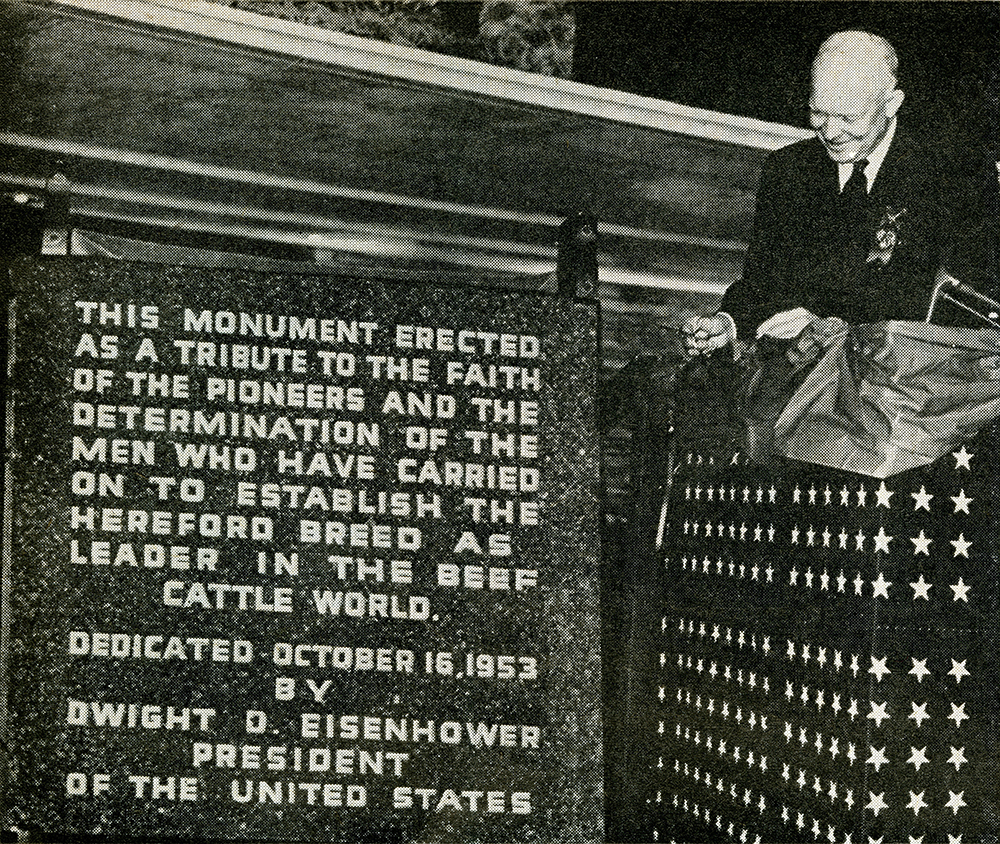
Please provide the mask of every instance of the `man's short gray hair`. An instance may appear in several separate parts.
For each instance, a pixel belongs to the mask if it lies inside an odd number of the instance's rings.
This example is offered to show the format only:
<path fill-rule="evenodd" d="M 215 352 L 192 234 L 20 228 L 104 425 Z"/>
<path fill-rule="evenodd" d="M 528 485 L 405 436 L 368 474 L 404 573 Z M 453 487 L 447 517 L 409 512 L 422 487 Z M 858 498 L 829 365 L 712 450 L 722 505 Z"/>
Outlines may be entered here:
<path fill-rule="evenodd" d="M 835 33 L 827 38 L 820 46 L 813 64 L 814 68 L 822 62 L 830 59 L 837 55 L 841 58 L 851 58 L 868 65 L 874 73 L 886 72 L 894 85 L 898 78 L 898 59 L 895 49 L 885 38 L 866 31 L 849 30 Z"/>

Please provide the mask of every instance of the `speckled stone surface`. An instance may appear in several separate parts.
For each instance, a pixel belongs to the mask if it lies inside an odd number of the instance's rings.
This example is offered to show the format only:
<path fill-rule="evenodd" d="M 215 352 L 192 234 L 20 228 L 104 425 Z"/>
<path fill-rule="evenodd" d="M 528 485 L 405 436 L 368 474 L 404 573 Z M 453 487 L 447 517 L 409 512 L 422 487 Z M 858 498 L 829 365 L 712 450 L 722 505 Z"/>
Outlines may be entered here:
<path fill-rule="evenodd" d="M 338 841 L 597 841 L 603 834 L 597 571 L 597 440 L 594 421 L 598 324 L 595 304 L 473 287 L 440 287 L 313 276 L 263 275 L 46 258 L 14 269 L 12 366 L 8 396 L 13 414 L 11 602 L 8 710 L 13 741 L 0 827 L 27 830 L 34 838 Z M 146 408 L 180 410 L 264 415 L 270 431 L 279 417 L 352 422 L 378 425 L 378 444 L 302 443 L 305 425 L 291 421 L 269 438 L 146 430 Z M 371 344 L 341 345 L 285 336 L 270 339 L 184 330 L 184 310 L 375 322 Z M 210 377 L 362 388 L 364 410 L 266 407 L 204 395 Z M 538 492 L 501 492 L 398 479 L 397 460 L 425 459 L 535 467 L 542 477 Z M 405 350 L 394 346 L 396 325 L 418 325 L 538 337 L 541 351 L 534 359 L 478 353 Z M 251 371 L 183 363 L 174 340 L 303 349 L 306 372 Z M 419 528 L 419 549 L 353 547 L 300 541 L 300 519 L 379 525 Z M 334 501 L 333 489 L 401 492 L 439 495 L 442 518 L 334 512 L 317 504 Z M 366 648 L 413 653 L 413 671 L 320 667 L 319 649 L 299 650 L 303 665 L 275 665 L 275 645 L 331 645 L 330 661 Z M 522 589 L 454 588 L 436 583 L 439 562 L 537 571 L 537 585 Z M 540 391 L 446 383 L 447 362 L 539 367 Z M 264 539 L 176 534 L 181 512 L 270 518 L 274 536 Z M 352 592 L 367 612 L 386 594 L 408 614 L 412 597 L 425 598 L 430 618 L 416 618 L 319 614 L 312 591 Z M 330 555 L 412 561 L 412 583 L 338 580 Z M 150 637 L 154 653 L 176 635 L 184 660 L 83 654 L 100 632 Z M 539 503 L 539 525 L 474 524 L 466 496 Z M 244 469 L 178 467 L 177 443 L 250 448 L 254 465 Z M 455 417 L 429 420 L 382 410 L 390 389 L 455 397 Z M 470 429 L 490 434 L 539 434 L 538 457 L 506 458 L 471 454 Z M 217 549 L 215 571 L 145 566 L 145 545 Z M 481 423 L 472 397 L 539 402 L 538 425 Z M 157 306 L 157 326 L 82 324 L 81 315 L 101 312 L 77 301 Z M 427 383 L 373 379 L 368 354 L 427 358 Z M 103 528 L 101 510 L 166 511 L 171 534 Z M 237 484 L 285 483 L 321 488 L 307 508 L 308 493 L 279 492 L 279 507 L 238 501 Z M 251 661 L 196 659 L 191 637 L 250 642 Z M 466 654 L 534 658 L 513 660 L 511 680 L 466 675 Z M 153 476 L 204 482 L 204 500 L 158 500 Z M 277 471 L 278 450 L 303 451 L 307 468 L 318 451 L 334 476 Z M 386 737 L 383 719 L 434 722 L 434 742 Z M 405 447 L 406 426 L 447 428 L 447 443 L 432 453 Z M 511 535 L 508 556 L 454 550 L 467 530 L 485 547 L 490 533 Z M 147 396 L 148 374 L 188 375 L 189 395 Z M 372 457 L 375 479 L 337 478 L 335 456 Z M 356 376 L 323 375 L 319 350 L 352 352 Z M 129 430 L 128 411 L 109 410 L 112 427 L 89 424 L 79 404 L 140 407 Z M 237 595 L 206 587 L 207 600 L 189 592 L 193 582 L 260 587 L 240 610 Z M 333 716 L 334 736 L 302 736 L 302 713 Z M 140 564 L 94 564 L 100 554 L 106 541 L 112 563 L 124 543 L 136 551 Z M 365 805 L 338 807 L 335 785 L 363 787 Z M 453 654 L 451 676 L 425 671 L 426 652 Z M 277 588 L 287 588 L 293 612 L 254 610 L 254 602 L 274 603 Z M 98 394 L 79 370 L 111 370 L 111 385 Z M 298 574 L 274 574 L 274 554 L 298 554 Z M 95 525 L 70 523 L 72 508 L 95 507 Z M 153 442 L 154 465 L 132 452 L 132 441 Z M 113 481 L 105 496 L 84 493 L 102 473 Z M 247 712 L 266 713 L 266 728 L 247 731 Z M 470 742 L 467 724 L 493 738 L 493 747 Z M 373 716 L 358 736 L 341 717 Z M 295 747 L 321 769 L 295 771 Z M 296 681 L 290 700 L 275 687 L 279 676 Z M 108 775 L 100 795 L 67 793 L 93 790 L 96 774 Z M 172 729 L 154 726 L 174 706 Z M 93 450 L 99 437 L 107 439 L 106 461 Z M 108 335 L 117 336 L 118 358 L 99 357 L 113 347 Z M 94 726 L 99 714 L 123 725 Z M 487 658 L 472 673 L 493 670 Z M 324 691 L 318 702 L 307 681 Z M 261 554 L 271 573 L 258 571 Z"/>

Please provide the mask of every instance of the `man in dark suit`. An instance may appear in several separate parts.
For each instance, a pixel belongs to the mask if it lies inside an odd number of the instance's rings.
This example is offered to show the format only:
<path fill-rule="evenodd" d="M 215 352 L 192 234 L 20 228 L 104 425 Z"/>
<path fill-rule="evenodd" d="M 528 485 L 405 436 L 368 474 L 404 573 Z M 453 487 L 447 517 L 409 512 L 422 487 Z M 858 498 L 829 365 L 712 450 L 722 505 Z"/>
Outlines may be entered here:
<path fill-rule="evenodd" d="M 716 315 L 692 318 L 682 329 L 688 354 L 704 354 L 738 340 L 748 342 L 763 336 L 790 340 L 814 317 L 839 317 L 852 324 L 887 319 L 923 320 L 935 278 L 941 270 L 989 294 L 995 294 L 997 278 L 997 172 L 986 159 L 943 148 L 933 135 L 916 136 L 896 121 L 905 94 L 897 88 L 897 57 L 890 43 L 867 32 L 848 31 L 835 34 L 823 43 L 813 64 L 809 109 L 815 137 L 776 151 L 766 160 L 758 192 L 754 229 L 742 279 L 730 286 Z"/>

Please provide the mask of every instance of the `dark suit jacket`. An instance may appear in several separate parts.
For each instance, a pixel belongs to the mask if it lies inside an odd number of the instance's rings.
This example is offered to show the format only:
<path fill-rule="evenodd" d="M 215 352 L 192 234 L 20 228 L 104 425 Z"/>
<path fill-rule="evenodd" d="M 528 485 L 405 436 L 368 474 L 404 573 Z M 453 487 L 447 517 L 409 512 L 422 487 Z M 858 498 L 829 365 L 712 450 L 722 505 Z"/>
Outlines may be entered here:
<path fill-rule="evenodd" d="M 997 252 L 998 181 L 995 167 L 988 160 L 973 161 L 907 134 L 900 123 L 864 208 L 845 232 L 838 188 L 837 167 L 815 137 L 775 151 L 765 163 L 758 193 L 754 230 L 742 280 L 730 286 L 720 308 L 734 316 L 741 339 L 753 340 L 757 325 L 775 313 L 801 305 L 819 316 L 838 316 L 853 324 L 889 319 L 924 320 L 936 272 L 943 264 L 952 275 L 995 298 L 997 291 Z M 898 215 L 896 242 L 887 263 L 867 261 L 880 230 L 892 215 Z M 934 321 L 963 323 L 954 309 Z"/>

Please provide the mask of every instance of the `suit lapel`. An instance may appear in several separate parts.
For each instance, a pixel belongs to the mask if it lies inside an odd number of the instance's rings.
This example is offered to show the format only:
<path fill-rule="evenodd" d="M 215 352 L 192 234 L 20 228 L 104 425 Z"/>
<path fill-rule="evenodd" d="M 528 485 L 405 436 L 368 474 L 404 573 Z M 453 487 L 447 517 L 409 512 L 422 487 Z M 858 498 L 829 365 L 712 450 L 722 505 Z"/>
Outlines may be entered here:
<path fill-rule="evenodd" d="M 793 173 L 794 183 L 789 186 L 791 195 L 797 198 L 797 202 L 801 204 L 802 212 L 812 225 L 822 230 L 829 226 L 833 213 L 837 207 L 839 186 L 836 164 L 831 160 L 818 140 L 812 139 L 803 145 L 797 168 Z"/>
<path fill-rule="evenodd" d="M 825 149 L 817 139 L 813 139 L 809 171 L 812 175 L 813 185 L 813 193 L 817 201 L 829 203 L 835 202 L 839 193 L 839 184 L 838 169 L 836 163 L 831 160 Z"/>
<path fill-rule="evenodd" d="M 913 193 L 905 189 L 905 184 L 915 171 L 915 155 L 912 141 L 905 132 L 898 128 L 896 134 L 879 171 L 869 196 L 869 204 L 874 207 L 896 206 L 898 197 Z"/>

